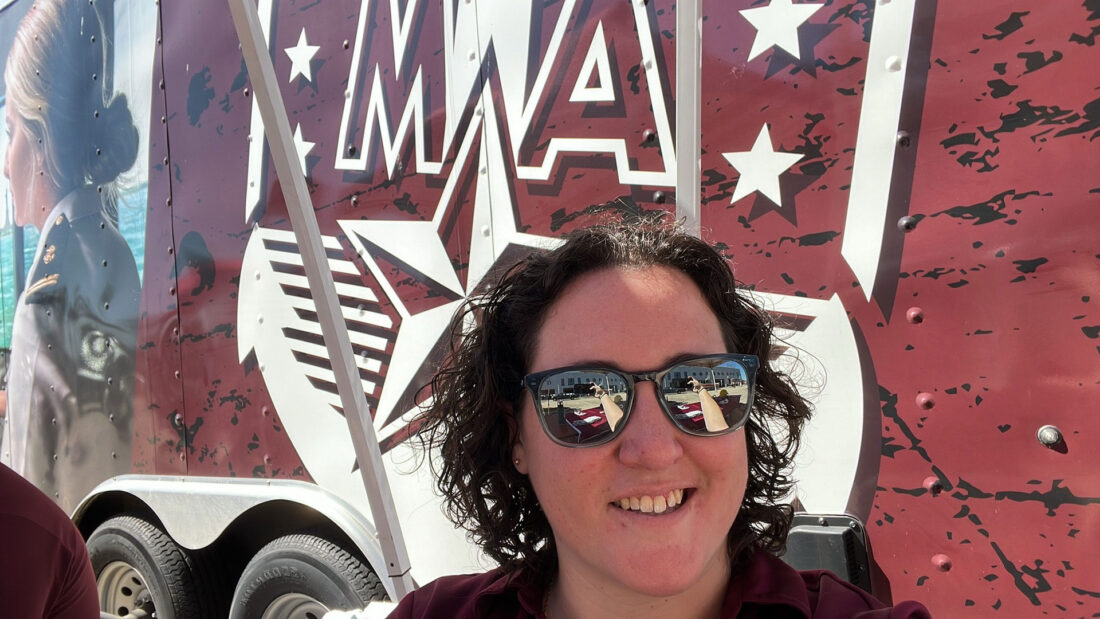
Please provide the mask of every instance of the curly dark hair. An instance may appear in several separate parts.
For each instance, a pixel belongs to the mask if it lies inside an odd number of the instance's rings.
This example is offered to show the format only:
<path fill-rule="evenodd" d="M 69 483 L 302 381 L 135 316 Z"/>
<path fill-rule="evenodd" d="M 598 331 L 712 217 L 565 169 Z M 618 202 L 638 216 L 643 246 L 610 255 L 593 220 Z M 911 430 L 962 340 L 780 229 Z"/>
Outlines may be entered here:
<path fill-rule="evenodd" d="M 509 572 L 519 570 L 545 581 L 555 576 L 557 561 L 552 532 L 528 478 L 514 468 L 511 457 L 518 416 L 529 396 L 521 383 L 535 354 L 540 327 L 549 307 L 571 283 L 584 274 L 611 267 L 643 268 L 661 266 L 681 271 L 693 280 L 719 320 L 727 352 L 754 354 L 766 362 L 773 352 L 772 321 L 768 315 L 745 298 L 725 259 L 705 242 L 653 217 L 605 224 L 575 231 L 556 249 L 531 253 L 496 276 L 484 279 L 491 285 L 468 299 L 451 322 L 451 349 L 429 384 L 432 400 L 419 419 L 422 443 L 438 457 L 430 459 L 449 518 L 468 531 L 485 552 Z M 765 362 L 757 373 L 755 402 L 745 427 L 749 471 L 745 496 L 728 536 L 728 552 L 735 570 L 757 550 L 779 554 L 784 548 L 793 512 L 790 506 L 775 503 L 791 489 L 790 470 L 810 408 L 789 379 Z"/>

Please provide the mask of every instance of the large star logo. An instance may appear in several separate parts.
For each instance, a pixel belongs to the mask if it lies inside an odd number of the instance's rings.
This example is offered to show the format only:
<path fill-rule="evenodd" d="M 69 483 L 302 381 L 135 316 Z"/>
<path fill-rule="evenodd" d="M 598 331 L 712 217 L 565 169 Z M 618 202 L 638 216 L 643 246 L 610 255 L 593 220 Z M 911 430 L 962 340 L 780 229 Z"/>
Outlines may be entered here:
<path fill-rule="evenodd" d="M 516 178 L 506 162 L 492 97 L 484 97 L 484 114 L 477 114 L 458 150 L 453 166 L 431 222 L 410 221 L 340 220 L 341 227 L 402 320 L 375 414 L 375 422 L 385 449 L 400 433 L 405 425 L 392 423 L 415 411 L 412 400 L 419 382 L 414 380 L 432 358 L 432 352 L 442 343 L 452 316 L 464 298 L 472 293 L 483 278 L 510 246 L 520 246 L 548 248 L 561 241 L 520 232 L 508 187 Z M 465 287 L 461 283 L 444 247 L 443 229 L 456 204 L 456 186 L 472 153 L 473 138 L 477 133 L 479 123 L 482 130 L 476 165 L 477 175 L 471 228 L 468 232 L 469 254 Z M 411 312 L 384 274 L 379 258 L 398 264 L 405 275 L 451 292 L 454 300 L 418 313 Z"/>
<path fill-rule="evenodd" d="M 815 177 L 804 175 L 792 175 L 787 173 L 792 166 L 803 158 L 803 154 L 777 151 L 773 147 L 768 125 L 764 123 L 750 151 L 744 151 L 723 153 L 724 158 L 740 173 L 731 201 L 731 205 L 755 192 L 758 195 L 748 219 L 752 220 L 773 209 L 793 224 L 798 225 L 792 197 L 813 181 Z"/>

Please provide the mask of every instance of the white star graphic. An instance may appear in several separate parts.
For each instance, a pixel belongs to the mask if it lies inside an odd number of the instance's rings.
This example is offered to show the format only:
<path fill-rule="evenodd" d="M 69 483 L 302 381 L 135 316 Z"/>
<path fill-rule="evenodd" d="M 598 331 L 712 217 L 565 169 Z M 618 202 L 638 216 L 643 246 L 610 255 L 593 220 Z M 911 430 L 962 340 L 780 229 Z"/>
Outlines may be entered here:
<path fill-rule="evenodd" d="M 774 45 L 786 50 L 796 58 L 800 58 L 800 49 L 798 39 L 798 28 L 824 5 L 820 4 L 793 4 L 791 0 L 772 0 L 768 6 L 738 11 L 742 16 L 756 28 L 757 33 L 748 57 L 750 61 Z"/>
<path fill-rule="evenodd" d="M 285 48 L 284 51 L 289 57 L 292 63 L 289 81 L 293 82 L 296 76 L 301 75 L 305 77 L 307 81 L 312 81 L 312 75 L 310 63 L 314 55 L 316 54 L 320 47 L 315 45 L 309 45 L 307 39 L 305 29 L 302 28 L 298 42 L 294 47 Z"/>
<path fill-rule="evenodd" d="M 306 157 L 315 146 L 315 142 L 310 142 L 305 140 L 302 135 L 300 124 L 298 124 L 295 129 L 293 140 L 300 163 L 302 172 L 304 175 L 308 173 L 306 162 Z"/>
<path fill-rule="evenodd" d="M 802 154 L 782 152 L 776 152 L 773 148 L 768 125 L 764 123 L 757 137 L 751 151 L 722 153 L 728 162 L 737 169 L 740 174 L 731 204 L 757 190 L 777 205 L 782 207 L 779 176 L 797 162 L 803 158 Z"/>

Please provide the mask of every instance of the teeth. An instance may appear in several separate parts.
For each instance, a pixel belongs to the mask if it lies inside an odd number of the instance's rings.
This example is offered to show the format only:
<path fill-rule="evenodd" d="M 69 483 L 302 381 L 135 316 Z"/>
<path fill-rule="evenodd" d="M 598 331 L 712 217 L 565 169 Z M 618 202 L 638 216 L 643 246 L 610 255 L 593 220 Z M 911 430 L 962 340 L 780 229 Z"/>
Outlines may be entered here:
<path fill-rule="evenodd" d="M 680 505 L 683 501 L 684 493 L 683 489 L 670 490 L 667 495 L 650 496 L 646 495 L 622 498 L 617 503 L 619 507 L 625 510 L 638 511 L 645 513 L 655 513 L 659 514 L 672 509 Z"/>

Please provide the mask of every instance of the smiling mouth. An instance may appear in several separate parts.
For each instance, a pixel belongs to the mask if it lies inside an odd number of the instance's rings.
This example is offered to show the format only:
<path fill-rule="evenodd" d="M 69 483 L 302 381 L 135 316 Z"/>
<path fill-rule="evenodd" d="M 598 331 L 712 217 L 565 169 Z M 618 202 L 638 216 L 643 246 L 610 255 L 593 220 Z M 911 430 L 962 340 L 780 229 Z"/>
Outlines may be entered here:
<path fill-rule="evenodd" d="M 666 494 L 653 496 L 647 495 L 627 497 L 611 503 L 622 510 L 634 512 L 657 514 L 669 513 L 678 509 L 690 495 L 686 489 L 675 489 Z"/>

